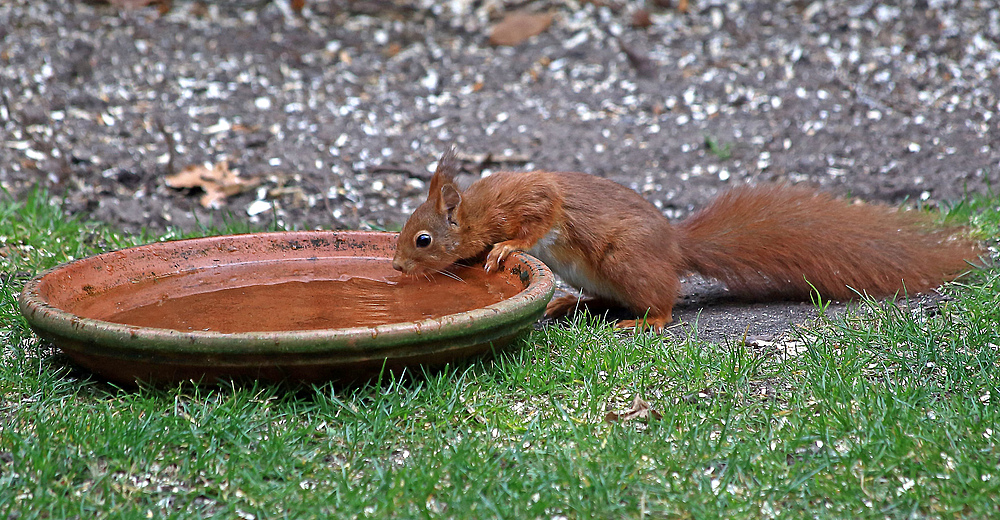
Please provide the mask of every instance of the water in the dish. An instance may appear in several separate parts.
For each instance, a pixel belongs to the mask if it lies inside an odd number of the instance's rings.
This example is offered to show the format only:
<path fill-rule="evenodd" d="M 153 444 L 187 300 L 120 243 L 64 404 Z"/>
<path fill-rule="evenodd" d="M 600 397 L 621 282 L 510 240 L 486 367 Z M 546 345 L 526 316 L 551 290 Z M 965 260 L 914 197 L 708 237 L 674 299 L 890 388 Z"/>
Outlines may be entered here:
<path fill-rule="evenodd" d="M 268 331 L 310 330 L 375 325 L 420 320 L 458 313 L 496 303 L 517 293 L 520 289 L 498 277 L 489 275 L 479 268 L 452 268 L 461 281 L 439 275 L 430 280 L 393 275 L 381 280 L 360 277 L 353 277 L 341 280 L 293 281 L 273 284 L 223 288 L 218 290 L 161 299 L 154 303 L 122 311 L 106 319 L 111 322 L 184 331 L 213 331 L 225 333 Z"/>

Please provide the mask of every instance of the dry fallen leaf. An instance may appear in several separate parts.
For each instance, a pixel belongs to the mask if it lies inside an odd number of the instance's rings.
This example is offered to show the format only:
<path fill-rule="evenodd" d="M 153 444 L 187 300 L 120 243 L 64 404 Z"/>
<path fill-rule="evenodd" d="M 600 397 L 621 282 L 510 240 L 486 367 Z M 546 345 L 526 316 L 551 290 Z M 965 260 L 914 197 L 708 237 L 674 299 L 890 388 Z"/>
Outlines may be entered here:
<path fill-rule="evenodd" d="M 159 12 L 161 16 L 170 11 L 172 2 L 171 0 L 106 0 L 107 3 L 121 10 L 137 10 L 149 6 L 154 5 L 158 6 Z"/>
<path fill-rule="evenodd" d="M 652 24 L 651 13 L 645 9 L 638 9 L 632 13 L 631 21 L 631 25 L 636 28 L 649 28 Z"/>
<path fill-rule="evenodd" d="M 392 42 L 384 49 L 383 54 L 385 57 L 390 58 L 394 57 L 399 54 L 403 47 L 397 42 Z"/>
<path fill-rule="evenodd" d="M 201 166 L 190 166 L 175 175 L 167 176 L 165 180 L 167 186 L 178 189 L 191 188 L 200 188 L 205 192 L 199 203 L 206 208 L 218 208 L 227 197 L 252 189 L 260 184 L 260 180 L 256 178 L 240 178 L 238 170 L 230 170 L 227 161 L 222 161 L 211 167 Z"/>
<path fill-rule="evenodd" d="M 542 33 L 551 25 L 554 16 L 550 13 L 539 13 L 513 12 L 506 15 L 503 20 L 493 27 L 490 37 L 490 44 L 497 46 L 515 46 L 523 42 L 532 36 Z"/>
<path fill-rule="evenodd" d="M 644 400 L 640 397 L 636 396 L 630 408 L 622 412 L 608 412 L 605 416 L 605 421 L 609 423 L 621 421 L 624 422 L 635 420 L 643 420 L 647 422 L 651 419 L 660 420 L 663 416 L 651 406 L 650 403 Z"/>
<path fill-rule="evenodd" d="M 659 8 L 670 8 L 674 7 L 674 0 L 653 0 L 652 5 Z M 689 0 L 677 0 L 676 5 L 677 10 L 683 13 L 687 13 L 689 9 Z"/>

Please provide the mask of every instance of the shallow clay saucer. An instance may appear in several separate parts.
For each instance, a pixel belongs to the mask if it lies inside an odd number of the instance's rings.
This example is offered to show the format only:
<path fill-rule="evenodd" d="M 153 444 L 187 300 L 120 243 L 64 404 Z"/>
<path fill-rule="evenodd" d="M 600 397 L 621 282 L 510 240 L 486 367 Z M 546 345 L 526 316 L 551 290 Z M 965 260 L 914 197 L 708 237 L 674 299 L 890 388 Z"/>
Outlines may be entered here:
<path fill-rule="evenodd" d="M 390 261 L 395 248 L 395 233 L 302 231 L 222 236 L 155 243 L 76 260 L 41 274 L 27 283 L 19 300 L 21 311 L 36 334 L 64 350 L 77 364 L 115 383 L 132 386 L 138 381 L 166 383 L 188 380 L 208 382 L 231 379 L 295 380 L 309 382 L 366 378 L 383 370 L 415 365 L 437 365 L 500 349 L 536 322 L 553 292 L 553 275 L 541 262 L 525 254 L 512 255 L 502 272 L 486 277 L 478 274 L 457 280 L 438 275 L 431 280 L 405 280 L 391 270 Z M 395 286 L 423 283 L 405 297 L 420 300 L 416 315 L 394 322 L 380 303 L 362 295 L 355 298 L 323 292 L 297 298 L 294 287 L 358 280 Z M 232 303 L 227 297 L 215 303 L 197 300 L 208 293 L 222 289 L 232 295 L 257 292 L 259 304 Z M 326 327 L 329 312 L 348 308 L 366 324 Z M 127 312 L 142 307 L 153 326 L 130 320 Z M 238 318 L 231 329 L 211 316 Z M 427 315 L 429 309 L 448 309 L 446 314 Z M 472 296 L 493 294 L 499 302 Z M 283 326 L 280 316 L 295 318 Z M 181 320 L 184 313 L 191 314 L 190 322 Z M 167 305 L 176 299 L 180 306 Z"/>

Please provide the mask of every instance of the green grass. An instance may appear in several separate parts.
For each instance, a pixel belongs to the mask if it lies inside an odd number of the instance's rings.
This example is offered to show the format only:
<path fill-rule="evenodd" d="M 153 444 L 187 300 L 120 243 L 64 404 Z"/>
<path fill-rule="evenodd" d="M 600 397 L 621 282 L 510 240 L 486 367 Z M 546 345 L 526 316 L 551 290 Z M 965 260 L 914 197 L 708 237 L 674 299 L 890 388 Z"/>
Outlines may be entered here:
<path fill-rule="evenodd" d="M 493 361 L 471 363 L 352 388 L 325 385 L 297 388 L 261 385 L 213 388 L 184 385 L 163 389 L 119 390 L 72 368 L 60 354 L 34 338 L 16 311 L 16 295 L 29 275 L 68 259 L 161 238 L 118 234 L 101 226 L 65 218 L 60 205 L 37 193 L 22 203 L 0 198 L 0 342 L 0 518 L 188 518 L 387 518 L 758 518 L 771 516 L 833 518 L 982 518 L 1000 516 L 1000 369 L 1000 270 L 989 268 L 946 290 L 954 298 L 931 313 L 870 301 L 842 319 L 825 319 L 793 339 L 789 349 L 667 340 L 619 333 L 598 320 L 583 319 L 539 330 Z M 970 220 L 979 232 L 993 237 L 1000 221 L 999 200 L 977 197 L 953 209 L 954 218 Z M 604 422 L 607 411 L 626 409 L 638 394 L 663 415 L 647 422 Z M 222 231 L 246 231 L 234 223 Z"/>
<path fill-rule="evenodd" d="M 732 147 L 731 143 L 721 143 L 713 136 L 706 134 L 704 136 L 704 143 L 708 151 L 719 159 L 724 161 L 730 159 L 732 156 Z"/>

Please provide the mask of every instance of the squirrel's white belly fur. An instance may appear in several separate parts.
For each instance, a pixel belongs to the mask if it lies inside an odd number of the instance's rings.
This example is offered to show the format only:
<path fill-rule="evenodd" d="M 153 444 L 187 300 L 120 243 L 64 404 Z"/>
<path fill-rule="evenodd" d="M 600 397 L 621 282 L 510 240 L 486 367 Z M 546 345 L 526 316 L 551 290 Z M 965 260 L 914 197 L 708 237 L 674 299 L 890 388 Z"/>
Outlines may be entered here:
<path fill-rule="evenodd" d="M 588 267 L 588 263 L 581 252 L 570 246 L 563 238 L 560 227 L 555 226 L 541 239 L 537 242 L 526 252 L 542 261 L 555 273 L 566 282 L 574 287 L 583 290 L 585 294 L 592 296 L 599 296 L 617 300 L 618 296 L 613 287 L 606 283 L 602 283 L 601 278 L 594 275 Z"/>

